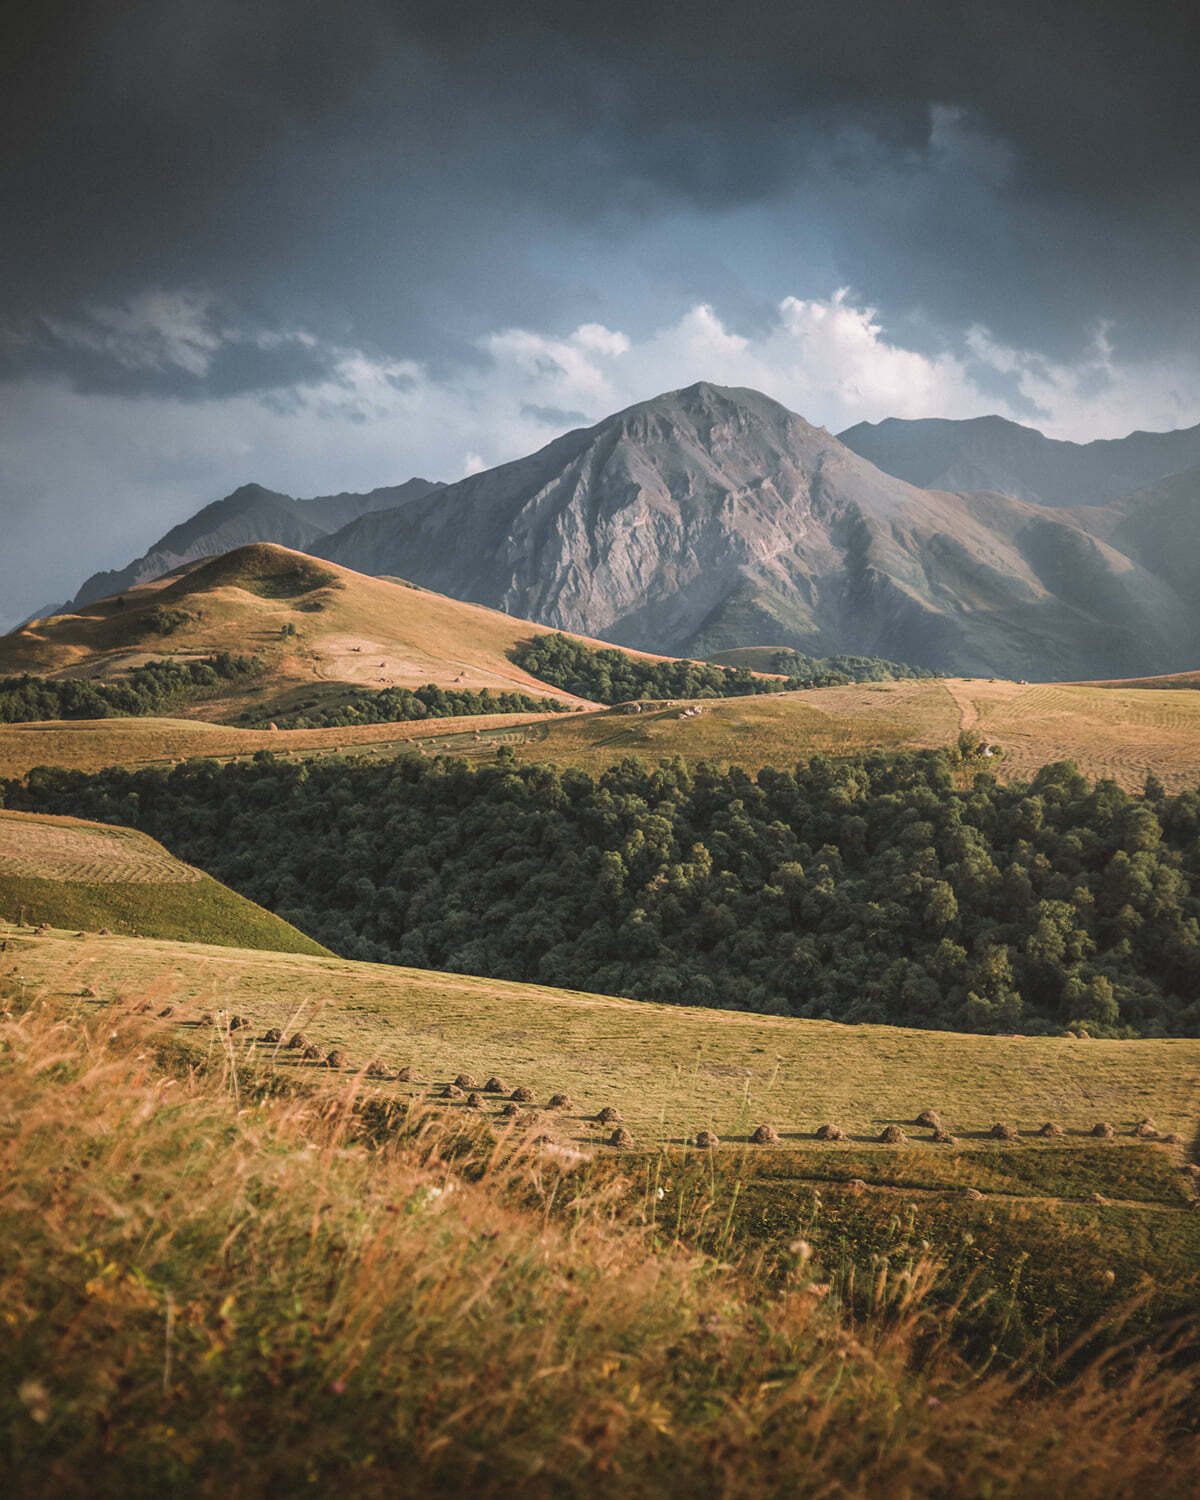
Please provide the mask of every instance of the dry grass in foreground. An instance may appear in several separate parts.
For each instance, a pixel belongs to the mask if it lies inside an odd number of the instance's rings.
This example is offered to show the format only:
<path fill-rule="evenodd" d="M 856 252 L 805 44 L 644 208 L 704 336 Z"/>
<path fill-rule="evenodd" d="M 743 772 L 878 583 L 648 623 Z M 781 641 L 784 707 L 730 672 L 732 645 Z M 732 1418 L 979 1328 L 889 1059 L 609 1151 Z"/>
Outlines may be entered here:
<path fill-rule="evenodd" d="M 881 1280 L 870 1317 L 853 1327 L 817 1280 L 803 1243 L 773 1247 L 774 1277 L 752 1263 L 726 1267 L 678 1248 L 655 1251 L 647 1231 L 620 1227 L 604 1199 L 579 1196 L 567 1161 L 506 1136 L 469 1144 L 373 1113 L 358 1084 L 277 1097 L 227 1067 L 173 1071 L 134 1017 L 117 1011 L 85 1021 L 37 1002 L 0 1020 L 0 1302 L 6 1327 L 0 1395 L 0 1465 L 13 1493 L 71 1495 L 348 1493 L 353 1494 L 1030 1496 L 1192 1495 L 1200 1454 L 1194 1429 L 1197 1367 L 1143 1352 L 1114 1355 L 1051 1388 L 964 1367 L 922 1305 L 931 1269 L 917 1262 Z"/>

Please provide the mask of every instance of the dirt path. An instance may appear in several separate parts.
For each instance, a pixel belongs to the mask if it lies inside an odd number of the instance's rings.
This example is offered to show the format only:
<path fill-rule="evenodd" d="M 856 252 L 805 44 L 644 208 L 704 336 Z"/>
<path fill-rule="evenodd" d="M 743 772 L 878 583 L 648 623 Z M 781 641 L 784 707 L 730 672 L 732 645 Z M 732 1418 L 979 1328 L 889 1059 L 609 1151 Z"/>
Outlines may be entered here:
<path fill-rule="evenodd" d="M 980 717 L 978 706 L 966 683 L 961 680 L 946 679 L 944 684 L 959 709 L 960 721 L 960 730 L 964 731 L 972 729 L 978 724 Z"/>

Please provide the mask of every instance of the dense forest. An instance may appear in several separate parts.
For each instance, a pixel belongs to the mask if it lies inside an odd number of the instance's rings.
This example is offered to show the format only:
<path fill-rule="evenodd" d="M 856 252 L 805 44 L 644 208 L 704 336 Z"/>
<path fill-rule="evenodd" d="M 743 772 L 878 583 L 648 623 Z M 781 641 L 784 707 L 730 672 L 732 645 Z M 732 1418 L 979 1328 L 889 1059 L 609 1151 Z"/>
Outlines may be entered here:
<path fill-rule="evenodd" d="M 852 683 L 931 678 L 938 675 L 931 669 L 902 664 L 878 657 L 844 654 L 821 658 L 813 657 L 791 649 L 780 649 L 772 655 L 768 670 L 782 675 L 800 687 L 833 686 Z"/>
<path fill-rule="evenodd" d="M 552 685 L 593 701 L 611 705 L 635 699 L 689 699 L 755 695 L 807 688 L 845 685 L 851 682 L 932 676 L 931 672 L 871 657 L 845 656 L 814 658 L 792 651 L 780 651 L 771 670 L 787 674 L 783 682 L 755 674 L 745 669 L 685 660 L 652 660 L 635 657 L 622 650 L 592 648 L 563 634 L 549 634 L 519 642 L 510 655 L 527 672 Z"/>
<path fill-rule="evenodd" d="M 291 711 L 245 710 L 238 721 L 246 726 L 264 724 L 269 720 L 280 729 L 302 729 L 384 723 L 440 718 L 516 713 L 571 712 L 575 706 L 558 700 L 511 691 L 494 694 L 485 688 L 479 691 L 447 689 L 433 684 L 415 688 L 356 689 L 336 705 L 323 705 L 315 699 L 304 702 Z"/>
<path fill-rule="evenodd" d="M 599 776 L 512 760 L 478 769 L 453 758 L 283 763 L 264 751 L 251 765 L 193 761 L 173 768 L 93 775 L 43 768 L 2 786 L 6 806 L 130 823 L 346 956 L 552 984 L 653 1000 L 835 1019 L 986 1031 L 1046 1032 L 1074 1026 L 1102 1036 L 1200 1034 L 1200 791 L 1168 797 L 1152 778 L 1139 798 L 1108 782 L 1090 783 L 1068 763 L 1044 767 L 1029 784 L 1003 785 L 955 761 L 956 750 L 839 763 L 819 757 L 788 771 L 624 762 Z"/>
<path fill-rule="evenodd" d="M 135 668 L 119 680 L 110 683 L 70 679 L 49 679 L 28 674 L 0 679 L 0 724 L 154 715 L 177 704 L 210 694 L 226 683 L 255 676 L 263 670 L 260 659 L 225 652 L 198 661 L 159 660 Z"/>

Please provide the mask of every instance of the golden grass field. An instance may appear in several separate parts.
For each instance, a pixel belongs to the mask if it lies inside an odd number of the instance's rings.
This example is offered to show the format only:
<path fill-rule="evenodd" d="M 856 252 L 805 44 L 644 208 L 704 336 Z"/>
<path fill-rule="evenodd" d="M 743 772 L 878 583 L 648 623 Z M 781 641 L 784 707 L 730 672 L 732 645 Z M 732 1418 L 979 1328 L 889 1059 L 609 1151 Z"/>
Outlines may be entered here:
<path fill-rule="evenodd" d="M 308 758 L 354 752 L 387 756 L 426 744 L 440 749 L 444 740 L 475 744 L 475 733 L 499 744 L 515 740 L 528 724 L 541 722 L 543 715 L 497 715 L 307 730 L 249 730 L 191 720 L 153 718 L 107 719 L 0 725 L 0 776 L 20 777 L 36 766 L 49 765 L 91 772 L 110 766 L 138 767 L 169 764 L 192 757 L 206 757 L 224 761 L 247 758 L 260 750 Z"/>
<path fill-rule="evenodd" d="M 1047 762 L 1070 759 L 1090 778 L 1110 777 L 1130 791 L 1139 791 L 1151 771 L 1173 792 L 1200 783 L 1200 691 L 1132 689 L 953 679 L 913 680 L 704 701 L 699 716 L 680 718 L 685 705 L 655 706 L 636 716 L 605 710 L 570 714 L 488 716 L 314 730 L 245 730 L 187 720 L 123 719 L 0 726 L 0 775 L 16 777 L 41 764 L 91 771 L 115 764 L 133 768 L 202 756 L 228 761 L 264 749 L 305 758 L 352 752 L 387 757 L 414 749 L 487 759 L 508 744 L 522 761 L 548 760 L 597 772 L 629 755 L 652 762 L 678 754 L 691 763 L 708 758 L 756 770 L 763 765 L 788 766 L 819 752 L 838 758 L 872 750 L 899 751 L 953 744 L 961 728 L 974 730 L 1003 751 L 988 766 L 1002 780 L 1026 779 Z"/>
<path fill-rule="evenodd" d="M 155 840 L 135 830 L 50 815 L 0 811 L 0 877 L 46 878 L 57 881 L 101 883 L 189 883 L 201 880 L 203 873 L 175 858 Z"/>
<path fill-rule="evenodd" d="M 574 1108 L 541 1116 L 543 1126 L 565 1141 L 598 1143 L 608 1134 L 588 1119 L 606 1105 L 617 1107 L 640 1148 L 684 1141 L 706 1127 L 730 1144 L 743 1141 L 759 1123 L 773 1124 L 785 1144 L 809 1143 L 823 1122 L 840 1124 L 849 1140 L 824 1147 L 831 1161 L 872 1141 L 887 1124 L 900 1123 L 915 1141 L 906 1159 L 923 1158 L 922 1172 L 944 1178 L 957 1148 L 934 1146 L 913 1122 L 923 1108 L 935 1108 L 956 1137 L 973 1151 L 1063 1153 L 1097 1149 L 1088 1132 L 1098 1121 L 1112 1123 L 1118 1136 L 1101 1147 L 1117 1164 L 1122 1153 L 1150 1149 L 1130 1135 L 1137 1120 L 1152 1116 L 1161 1132 L 1183 1134 L 1186 1147 L 1153 1147 L 1172 1166 L 1196 1140 L 1200 1114 L 1200 1040 L 1115 1041 L 965 1035 L 666 1006 L 494 980 L 317 957 L 63 932 L 20 936 L 7 929 L 16 956 L 7 963 L 28 992 L 57 1000 L 92 991 L 92 1007 L 121 1002 L 175 1010 L 163 1027 L 202 1054 L 233 1045 L 247 1061 L 272 1062 L 294 1078 L 326 1076 L 328 1070 L 260 1040 L 268 1027 L 303 1031 L 320 1050 L 345 1049 L 350 1075 L 377 1058 L 394 1068 L 413 1067 L 422 1084 L 385 1086 L 404 1096 L 427 1095 L 462 1072 L 531 1087 L 540 1106 L 556 1091 L 570 1094 Z M 250 1027 L 229 1037 L 200 1017 L 244 1016 Z M 986 1139 L 994 1122 L 1011 1123 L 1023 1134 L 1016 1145 Z M 870 1151 L 883 1173 L 894 1171 L 898 1148 L 874 1145 Z M 1033 1133 L 1046 1120 L 1064 1127 L 1063 1142 L 1039 1140 Z"/>
<path fill-rule="evenodd" d="M 1200 784 L 1200 691 L 1075 684 L 1022 684 L 977 680 L 949 680 L 945 685 L 958 703 L 964 728 L 973 728 L 1005 751 L 996 773 L 1006 780 L 1029 778 L 1043 763 L 1072 759 L 1088 777 L 1113 779 L 1130 791 L 1141 790 L 1147 774 L 1154 772 L 1171 792 Z"/>
<path fill-rule="evenodd" d="M 631 754 L 652 762 L 678 754 L 690 761 L 708 759 L 741 764 L 755 770 L 764 765 L 788 766 L 813 754 L 848 755 L 871 749 L 931 748 L 952 742 L 959 729 L 959 713 L 953 698 L 939 682 L 906 681 L 702 701 L 697 717 L 681 718 L 685 703 L 628 716 L 617 712 L 564 716 L 528 727 L 517 757 L 527 760 L 547 759 L 596 771 Z"/>

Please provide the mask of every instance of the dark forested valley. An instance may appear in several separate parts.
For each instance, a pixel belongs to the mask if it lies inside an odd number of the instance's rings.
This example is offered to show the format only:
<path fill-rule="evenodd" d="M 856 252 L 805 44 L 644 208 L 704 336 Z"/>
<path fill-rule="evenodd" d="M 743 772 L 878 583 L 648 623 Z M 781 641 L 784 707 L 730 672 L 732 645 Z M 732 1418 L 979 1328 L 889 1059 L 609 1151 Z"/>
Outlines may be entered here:
<path fill-rule="evenodd" d="M 548 765 L 473 767 L 455 759 L 291 764 L 263 752 L 251 765 L 192 761 L 168 771 L 81 773 L 44 769 L 3 787 L 4 805 L 134 825 L 345 956 L 523 980 L 673 1003 L 962 1030 L 1048 1032 L 1070 1027 L 1110 1036 L 1200 1034 L 1200 793 L 1167 797 L 1152 779 L 1143 798 L 1084 778 L 1069 763 L 1045 767 L 1029 784 L 1000 785 L 986 772 L 965 778 L 951 751 L 834 763 L 819 757 L 788 771 L 624 762 L 597 777 Z"/>

